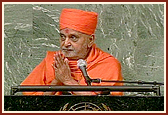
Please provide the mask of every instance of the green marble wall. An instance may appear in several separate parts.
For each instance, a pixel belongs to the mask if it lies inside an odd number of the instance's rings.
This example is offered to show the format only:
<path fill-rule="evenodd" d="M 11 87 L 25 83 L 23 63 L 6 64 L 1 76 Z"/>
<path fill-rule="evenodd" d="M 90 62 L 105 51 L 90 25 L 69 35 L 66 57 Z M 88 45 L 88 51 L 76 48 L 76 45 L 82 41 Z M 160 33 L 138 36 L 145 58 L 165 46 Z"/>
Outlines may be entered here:
<path fill-rule="evenodd" d="M 27 76 L 33 69 L 36 65 L 40 63 L 45 56 L 47 50 L 53 51 L 59 49 L 59 16 L 62 8 L 74 8 L 86 10 L 94 11 L 99 13 L 99 20 L 96 32 L 96 43 L 100 48 L 116 57 L 122 64 L 122 71 L 124 79 L 133 81 L 136 80 L 153 81 L 164 82 L 164 4 L 40 4 L 5 4 L 4 7 L 4 95 L 9 95 L 10 93 L 11 86 L 19 85 Z M 163 87 L 162 92 L 163 94 Z"/>

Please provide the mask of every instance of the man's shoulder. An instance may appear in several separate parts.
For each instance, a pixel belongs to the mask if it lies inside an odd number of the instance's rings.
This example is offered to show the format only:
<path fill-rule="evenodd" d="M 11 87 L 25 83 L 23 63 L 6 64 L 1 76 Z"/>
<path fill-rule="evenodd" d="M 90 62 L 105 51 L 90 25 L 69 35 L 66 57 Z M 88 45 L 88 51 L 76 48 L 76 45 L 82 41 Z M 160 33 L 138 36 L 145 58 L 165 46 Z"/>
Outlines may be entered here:
<path fill-rule="evenodd" d="M 47 51 L 46 56 L 54 55 L 57 51 Z"/>
<path fill-rule="evenodd" d="M 101 54 L 100 52 L 99 59 L 99 63 L 108 63 L 108 65 L 112 65 L 110 64 L 115 65 L 120 65 L 120 61 L 114 56 L 111 54 L 107 52 L 105 52 L 101 50 L 100 49 Z"/>
<path fill-rule="evenodd" d="M 99 57 L 103 58 L 104 56 L 105 59 L 116 60 L 118 59 L 116 58 L 114 58 L 116 57 L 111 54 L 102 50 L 99 48 Z"/>
<path fill-rule="evenodd" d="M 53 59 L 54 55 L 57 51 L 47 51 L 46 53 L 46 57 L 45 58 L 47 61 Z"/>
<path fill-rule="evenodd" d="M 113 57 L 113 55 L 109 53 L 104 51 L 95 45 L 93 45 L 93 49 L 90 56 L 89 61 L 91 62 L 100 63 L 98 64 L 103 63 L 114 63 L 112 64 L 116 63 L 120 63 L 119 62 L 117 58 L 116 59 L 114 55 Z"/>

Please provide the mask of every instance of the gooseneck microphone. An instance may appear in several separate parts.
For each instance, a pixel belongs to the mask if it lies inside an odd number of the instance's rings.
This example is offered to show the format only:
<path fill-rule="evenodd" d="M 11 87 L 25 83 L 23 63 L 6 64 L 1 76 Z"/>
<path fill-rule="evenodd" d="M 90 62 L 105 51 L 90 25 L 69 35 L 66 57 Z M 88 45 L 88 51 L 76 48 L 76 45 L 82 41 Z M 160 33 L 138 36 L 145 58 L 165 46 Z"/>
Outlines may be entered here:
<path fill-rule="evenodd" d="M 81 59 L 80 58 L 77 62 L 77 65 L 78 67 L 81 71 L 85 79 L 85 83 L 86 82 L 88 86 L 91 86 L 91 80 L 88 75 L 86 70 L 86 66 L 87 64 L 85 60 Z"/>

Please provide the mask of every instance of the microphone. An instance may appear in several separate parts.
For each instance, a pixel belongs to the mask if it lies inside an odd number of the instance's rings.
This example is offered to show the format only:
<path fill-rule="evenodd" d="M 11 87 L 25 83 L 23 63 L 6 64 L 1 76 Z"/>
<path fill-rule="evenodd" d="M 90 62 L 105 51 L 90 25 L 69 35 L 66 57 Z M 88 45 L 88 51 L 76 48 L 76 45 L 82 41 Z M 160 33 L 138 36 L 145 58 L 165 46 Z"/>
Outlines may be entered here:
<path fill-rule="evenodd" d="M 91 86 L 91 80 L 88 75 L 86 69 L 86 64 L 87 64 L 85 60 L 81 59 L 80 58 L 77 62 L 77 65 L 78 67 L 81 71 L 85 79 L 85 83 L 86 82 L 88 86 Z"/>

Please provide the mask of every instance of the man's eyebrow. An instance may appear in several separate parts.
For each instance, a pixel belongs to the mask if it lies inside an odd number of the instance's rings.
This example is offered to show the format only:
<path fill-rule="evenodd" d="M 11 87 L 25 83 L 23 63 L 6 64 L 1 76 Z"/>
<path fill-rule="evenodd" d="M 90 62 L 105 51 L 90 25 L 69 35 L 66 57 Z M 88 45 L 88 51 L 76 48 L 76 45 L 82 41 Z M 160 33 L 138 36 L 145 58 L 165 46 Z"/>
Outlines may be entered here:
<path fill-rule="evenodd" d="M 78 38 L 82 37 L 78 34 L 70 34 L 71 37 L 74 36 L 77 38 Z"/>
<path fill-rule="evenodd" d="M 60 32 L 59 35 L 64 35 L 64 34 Z"/>

